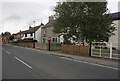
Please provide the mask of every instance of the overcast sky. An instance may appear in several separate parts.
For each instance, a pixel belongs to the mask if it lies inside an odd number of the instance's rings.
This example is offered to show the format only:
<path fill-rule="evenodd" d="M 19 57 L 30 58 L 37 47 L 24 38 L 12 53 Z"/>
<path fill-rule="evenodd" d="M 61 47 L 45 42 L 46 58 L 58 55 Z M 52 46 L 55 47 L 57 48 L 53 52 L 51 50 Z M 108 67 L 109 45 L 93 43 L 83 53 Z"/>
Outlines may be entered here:
<path fill-rule="evenodd" d="M 33 26 L 33 20 L 37 21 L 36 22 L 35 25 L 40 25 L 41 22 L 45 24 L 48 22 L 48 17 L 53 14 L 54 14 L 53 10 L 58 1 L 61 1 L 59 0 L 2 0 L 2 2 L 0 2 L 0 18 L 3 18 L 1 19 L 0 20 L 0 35 L 3 32 L 8 31 L 12 33 L 16 33 L 20 31 L 21 30 L 25 30 L 29 28 L 29 26 Z M 118 12 L 118 1 L 120 0 L 107 0 L 108 2 L 108 9 L 109 9 L 111 13 Z"/>

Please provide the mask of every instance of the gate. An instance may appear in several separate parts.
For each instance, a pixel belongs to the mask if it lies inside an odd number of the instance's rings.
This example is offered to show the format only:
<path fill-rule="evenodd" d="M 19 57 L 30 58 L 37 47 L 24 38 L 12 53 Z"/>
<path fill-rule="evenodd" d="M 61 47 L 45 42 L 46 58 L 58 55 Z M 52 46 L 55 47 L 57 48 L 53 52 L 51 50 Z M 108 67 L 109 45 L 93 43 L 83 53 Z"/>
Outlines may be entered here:
<path fill-rule="evenodd" d="M 58 51 L 59 50 L 60 52 L 61 48 L 61 44 L 59 43 L 50 43 L 50 51 Z"/>
<path fill-rule="evenodd" d="M 112 58 L 112 43 L 104 42 L 92 42 L 91 49 L 91 56 L 102 57 L 108 58 Z"/>
<path fill-rule="evenodd" d="M 112 44 L 113 43 L 105 42 L 92 42 L 91 49 L 91 56 L 100 57 L 108 58 L 115 59 L 119 59 L 119 57 L 118 57 L 120 54 L 117 52 L 120 50 L 115 49 L 114 51 L 113 47 L 114 48 Z"/>

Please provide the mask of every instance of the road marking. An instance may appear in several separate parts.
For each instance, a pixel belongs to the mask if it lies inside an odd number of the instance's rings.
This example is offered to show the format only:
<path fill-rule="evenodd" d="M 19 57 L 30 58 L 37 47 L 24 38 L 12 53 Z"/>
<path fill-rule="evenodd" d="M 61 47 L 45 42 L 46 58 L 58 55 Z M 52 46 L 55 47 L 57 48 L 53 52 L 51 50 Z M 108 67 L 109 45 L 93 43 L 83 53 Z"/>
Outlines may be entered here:
<path fill-rule="evenodd" d="M 89 64 L 97 66 L 104 67 L 112 69 L 119 70 L 118 68 L 108 66 L 104 65 L 97 64 L 88 62 L 76 60 L 64 57 L 59 57 L 61 58 L 69 60 L 78 62 L 83 63 Z"/>
<path fill-rule="evenodd" d="M 117 68 L 104 65 L 97 64 L 88 62 L 81 61 L 77 61 L 80 62 L 93 65 L 102 67 L 111 68 L 111 69 L 120 70 Z"/>
<path fill-rule="evenodd" d="M 12 54 L 10 52 L 6 51 L 8 54 Z"/>
<path fill-rule="evenodd" d="M 18 58 L 16 57 L 14 57 L 14 58 L 22 63 L 31 69 L 32 67 Z"/>

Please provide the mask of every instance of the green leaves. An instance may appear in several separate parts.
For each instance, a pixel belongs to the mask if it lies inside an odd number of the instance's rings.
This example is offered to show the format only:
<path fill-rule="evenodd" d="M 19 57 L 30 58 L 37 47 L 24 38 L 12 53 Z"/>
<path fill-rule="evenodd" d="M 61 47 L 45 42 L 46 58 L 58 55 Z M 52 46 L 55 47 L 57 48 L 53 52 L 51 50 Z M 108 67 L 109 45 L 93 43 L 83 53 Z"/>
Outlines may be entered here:
<path fill-rule="evenodd" d="M 56 33 L 59 33 L 64 35 L 64 37 L 68 38 L 65 40 L 70 40 L 71 38 L 76 41 L 78 41 L 79 39 L 83 39 L 90 40 L 86 42 L 90 42 L 94 40 L 103 40 L 112 35 L 113 35 L 113 31 L 115 31 L 115 29 L 114 25 L 111 25 L 113 21 L 112 18 L 107 18 L 109 17 L 107 6 L 107 2 L 76 2 L 78 3 L 72 2 L 63 2 L 62 4 L 58 4 L 55 8 L 55 18 L 56 18 L 54 26 L 54 30 L 52 30 Z"/>

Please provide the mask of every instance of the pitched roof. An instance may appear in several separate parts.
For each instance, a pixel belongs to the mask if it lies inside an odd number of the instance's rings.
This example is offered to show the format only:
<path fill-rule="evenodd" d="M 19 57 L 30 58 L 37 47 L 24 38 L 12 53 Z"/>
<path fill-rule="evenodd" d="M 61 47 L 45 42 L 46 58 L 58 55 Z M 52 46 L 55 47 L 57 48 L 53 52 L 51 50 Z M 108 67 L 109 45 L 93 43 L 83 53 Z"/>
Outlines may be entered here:
<path fill-rule="evenodd" d="M 29 28 L 31 29 L 24 31 L 20 31 L 23 33 L 32 33 L 36 31 L 41 27 L 39 26 L 35 26 L 37 27 Z"/>
<path fill-rule="evenodd" d="M 33 33 L 38 30 L 41 26 L 41 25 L 38 26 L 29 28 L 29 30 L 21 31 L 15 34 L 12 35 L 16 35 L 20 33 L 26 34 L 29 33 Z"/>
<path fill-rule="evenodd" d="M 53 25 L 55 22 L 55 20 L 52 20 L 50 21 L 45 25 L 42 27 L 49 27 L 53 26 Z"/>
<path fill-rule="evenodd" d="M 117 13 L 113 13 L 109 15 L 112 16 L 113 19 L 116 20 L 120 20 L 120 12 L 115 12 Z"/>

